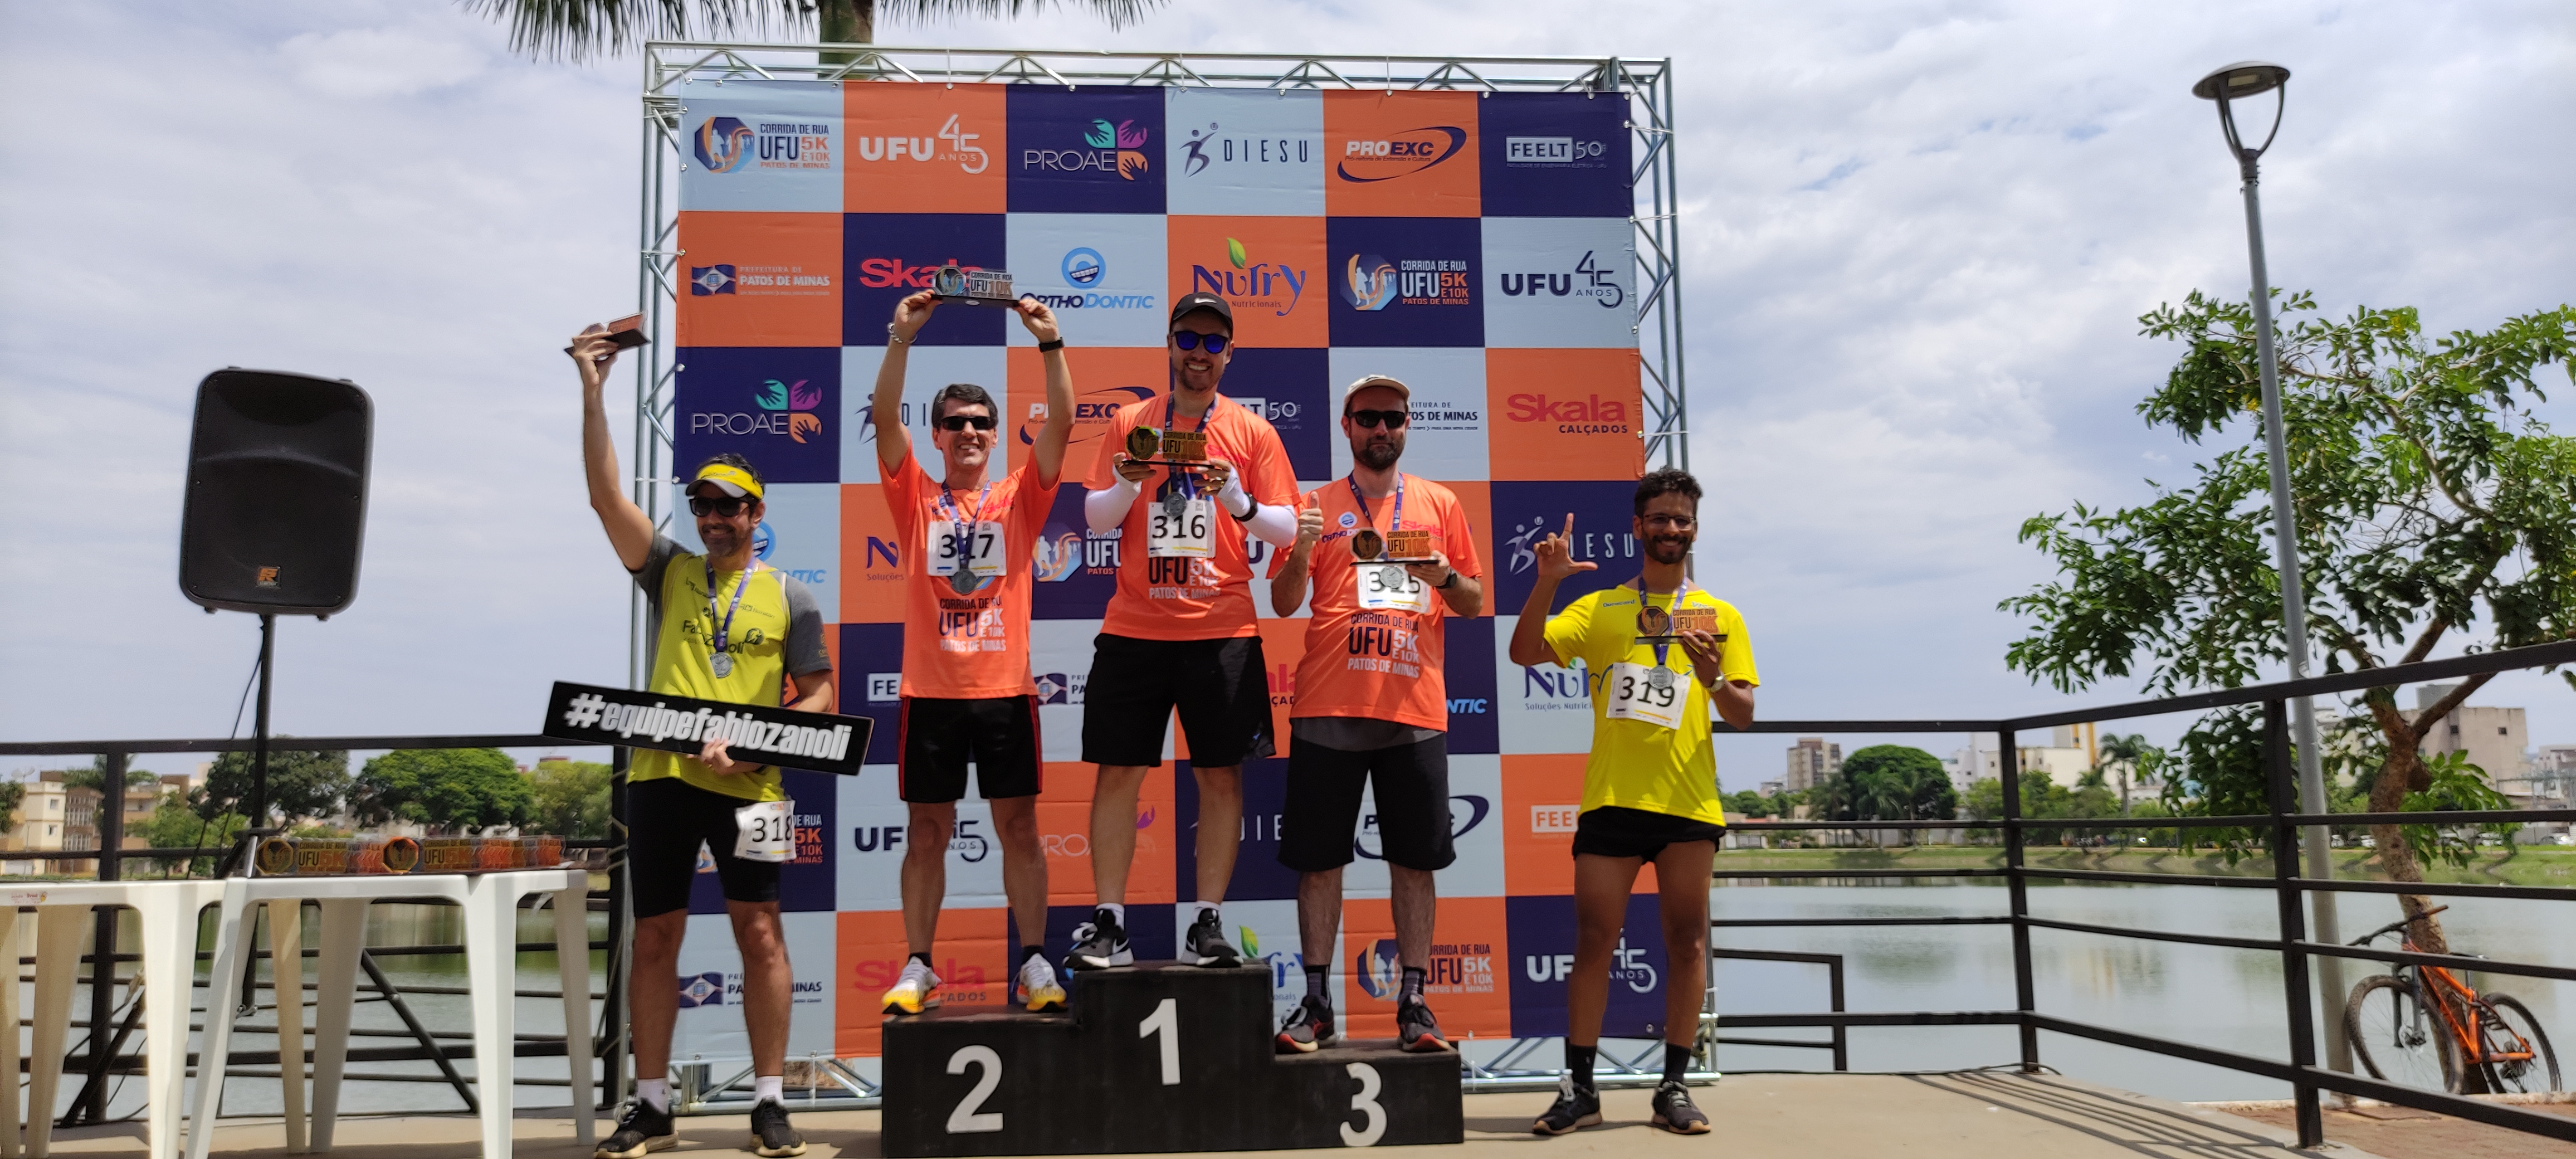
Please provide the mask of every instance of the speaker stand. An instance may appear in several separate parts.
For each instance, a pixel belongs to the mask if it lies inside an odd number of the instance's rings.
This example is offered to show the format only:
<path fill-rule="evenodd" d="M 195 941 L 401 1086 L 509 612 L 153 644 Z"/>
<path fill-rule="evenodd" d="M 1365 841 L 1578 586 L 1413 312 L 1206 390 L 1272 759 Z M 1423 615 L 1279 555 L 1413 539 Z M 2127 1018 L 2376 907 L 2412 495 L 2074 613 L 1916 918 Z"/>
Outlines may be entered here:
<path fill-rule="evenodd" d="M 275 618 L 274 613 L 260 613 L 261 644 L 257 666 L 258 682 L 251 792 L 245 827 L 216 872 L 216 877 L 251 876 L 255 865 L 253 854 L 259 840 L 276 832 L 266 827 L 266 802 L 270 757 L 270 718 Z"/>

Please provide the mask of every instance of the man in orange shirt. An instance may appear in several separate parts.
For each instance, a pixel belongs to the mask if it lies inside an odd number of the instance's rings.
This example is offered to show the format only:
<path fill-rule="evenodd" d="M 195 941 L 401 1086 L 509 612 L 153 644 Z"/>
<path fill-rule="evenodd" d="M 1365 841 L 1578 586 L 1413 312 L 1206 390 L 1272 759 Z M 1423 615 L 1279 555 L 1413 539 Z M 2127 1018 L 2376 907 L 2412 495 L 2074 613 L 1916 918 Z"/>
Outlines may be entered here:
<path fill-rule="evenodd" d="M 930 404 L 933 444 L 943 454 L 942 475 L 934 480 L 915 457 L 900 415 L 908 351 L 939 302 L 925 291 L 898 302 L 871 407 L 884 490 L 902 551 L 917 563 L 907 570 L 897 778 L 913 839 L 902 862 L 901 887 L 909 960 L 882 1002 L 885 1014 L 917 1014 L 940 1003 L 931 955 L 945 891 L 945 857 L 971 760 L 1000 838 L 1005 892 L 1022 940 L 1012 999 L 1033 1011 L 1063 1007 L 1066 995 L 1043 951 L 1048 886 L 1034 808 L 1042 773 L 1036 690 L 1029 667 L 1033 551 L 1053 502 L 1074 413 L 1071 378 L 1054 314 L 1032 297 L 1013 307 L 1037 342 L 1046 371 L 1047 417 L 1023 467 L 997 480 L 990 477 L 1001 434 L 1001 408 L 981 386 L 951 383 Z"/>
<path fill-rule="evenodd" d="M 1278 434 L 1265 418 L 1217 393 L 1231 350 L 1231 309 L 1222 297 L 1194 292 L 1175 301 L 1168 336 L 1169 392 L 1119 409 L 1105 434 L 1086 482 L 1086 520 L 1094 532 L 1120 528 L 1118 586 L 1106 610 L 1085 695 L 1082 759 L 1099 766 L 1088 833 L 1097 904 L 1092 921 L 1077 929 L 1068 964 L 1084 970 L 1132 962 L 1124 911 L 1125 887 L 1135 848 L 1136 804 L 1145 775 L 1161 761 L 1168 721 L 1178 709 L 1197 786 L 1195 915 L 1179 950 L 1180 962 L 1232 967 L 1241 956 L 1225 939 L 1219 908 L 1232 874 L 1240 834 L 1242 761 L 1272 754 L 1269 696 L 1250 585 L 1247 533 L 1284 548 L 1295 536 L 1295 480 Z M 1141 438 L 1130 455 L 1130 435 L 1152 429 L 1158 447 L 1204 435 L 1204 468 L 1161 466 Z"/>
<path fill-rule="evenodd" d="M 1398 1043 L 1412 1052 L 1449 1049 L 1422 993 L 1436 909 L 1435 872 L 1454 861 L 1447 770 L 1443 616 L 1482 614 L 1481 566 L 1465 514 L 1451 490 L 1396 469 L 1405 446 L 1410 388 L 1392 377 L 1371 374 L 1346 389 L 1342 426 L 1354 453 L 1352 474 L 1304 497 L 1294 546 L 1271 565 L 1273 607 L 1287 616 L 1312 594 L 1313 607 L 1291 715 L 1292 743 L 1279 860 L 1299 873 L 1298 910 L 1308 992 L 1275 1036 L 1279 1053 L 1312 1052 L 1336 1037 L 1327 984 L 1340 917 L 1343 869 L 1351 860 L 1363 789 L 1372 782 L 1384 858 L 1388 862 L 1402 980 L 1397 1002 Z"/>

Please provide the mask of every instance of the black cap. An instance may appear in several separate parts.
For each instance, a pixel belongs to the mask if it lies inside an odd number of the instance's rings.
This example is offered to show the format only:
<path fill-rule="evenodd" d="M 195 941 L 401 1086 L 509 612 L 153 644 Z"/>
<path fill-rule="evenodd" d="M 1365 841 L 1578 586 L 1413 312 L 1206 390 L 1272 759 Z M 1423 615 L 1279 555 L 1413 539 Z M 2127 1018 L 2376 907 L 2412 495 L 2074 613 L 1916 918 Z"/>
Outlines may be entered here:
<path fill-rule="evenodd" d="M 1193 292 L 1181 297 L 1176 301 L 1170 316 L 1172 323 L 1176 325 L 1181 318 L 1190 313 L 1202 310 L 1213 312 L 1224 320 L 1230 332 L 1233 320 L 1230 306 L 1224 298 L 1207 292 Z"/>

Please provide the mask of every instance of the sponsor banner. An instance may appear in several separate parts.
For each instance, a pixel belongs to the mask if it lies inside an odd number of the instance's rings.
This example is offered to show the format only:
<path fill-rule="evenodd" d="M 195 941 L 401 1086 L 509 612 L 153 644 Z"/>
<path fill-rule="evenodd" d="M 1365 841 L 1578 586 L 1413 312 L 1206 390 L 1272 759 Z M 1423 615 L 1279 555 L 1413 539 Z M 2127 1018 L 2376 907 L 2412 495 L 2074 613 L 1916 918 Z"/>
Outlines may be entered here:
<path fill-rule="evenodd" d="M 840 486 L 833 484 L 799 483 L 770 483 L 764 487 L 762 516 L 752 535 L 754 555 L 760 562 L 803 583 L 812 594 L 826 624 L 839 622 L 838 588 L 835 579 L 839 568 Z M 686 514 L 687 499 L 681 483 L 668 484 L 665 510 L 675 513 L 665 532 L 686 550 L 704 554 L 694 519 Z"/>
<path fill-rule="evenodd" d="M 903 859 L 912 847 L 926 840 L 938 845 L 943 835 L 912 827 L 907 803 L 900 799 L 900 766 L 870 766 L 864 775 L 844 783 L 832 840 L 838 859 L 839 908 L 846 910 L 900 910 L 900 878 Z M 954 831 L 946 835 L 944 912 L 1005 906 L 1001 854 L 989 803 L 971 795 L 957 803 Z M 948 940 L 943 918 L 942 941 Z"/>
<path fill-rule="evenodd" d="M 1552 663 L 1524 667 L 1510 661 L 1507 648 L 1520 616 L 1497 616 L 1493 624 L 1496 641 L 1494 649 L 1497 695 L 1495 702 L 1498 748 L 1507 753 L 1578 753 L 1589 750 L 1593 719 L 1584 667 L 1564 668 Z"/>
<path fill-rule="evenodd" d="M 1224 375 L 1221 394 L 1268 420 L 1278 434 L 1296 479 L 1319 480 L 1332 477 L 1335 445 L 1347 455 L 1347 441 L 1339 430 L 1337 396 L 1330 383 L 1328 351 L 1310 348 L 1239 348 Z"/>
<path fill-rule="evenodd" d="M 865 763 L 873 765 L 893 765 L 898 761 L 900 745 L 900 672 L 904 626 L 900 623 L 845 623 L 840 626 L 840 646 L 835 655 L 848 659 L 836 669 L 837 705 L 843 714 L 868 717 L 876 722 Z"/>
<path fill-rule="evenodd" d="M 751 1057 L 742 1003 L 742 970 L 729 915 L 692 913 L 687 919 L 676 981 L 680 1002 L 672 1042 L 673 1058 L 737 1061 Z M 792 1057 L 834 1054 L 836 946 L 835 928 L 843 915 L 828 913 L 782 913 L 782 935 L 791 968 L 792 1003 L 787 1053 Z"/>
<path fill-rule="evenodd" d="M 1479 102 L 1482 212 L 1490 217 L 1609 217 L 1624 220 L 1634 214 L 1628 100 L 1591 93 L 1516 94 L 1507 99 Z"/>
<path fill-rule="evenodd" d="M 1327 302 L 1334 294 L 1327 264 L 1326 219 L 1299 217 L 1174 216 L 1166 218 L 1170 292 L 1175 297 L 1193 292 L 1207 292 L 1226 299 L 1233 312 L 1236 348 L 1327 347 L 1330 327 Z"/>
<path fill-rule="evenodd" d="M 1441 896 L 1425 969 L 1424 992 L 1446 1035 L 1458 1042 L 1469 1034 L 1490 1037 L 1515 1033 L 1514 990 L 1504 973 L 1522 934 L 1506 917 L 1506 898 Z M 1339 1005 L 1349 1035 L 1359 1039 L 1392 1039 L 1402 968 L 1390 900 L 1354 899 L 1346 902 L 1340 955 L 1342 998 Z"/>
<path fill-rule="evenodd" d="M 1576 927 L 1573 896 L 1514 896 L 1504 900 L 1507 924 L 1512 934 L 1508 975 L 1511 1035 L 1522 1037 L 1562 1036 L 1567 1031 L 1567 978 L 1572 974 Z M 1624 934 L 1612 954 L 1608 1001 L 1600 1033 L 1607 1037 L 1655 1039 L 1664 1035 L 1664 983 L 1669 971 L 1656 896 L 1631 894 L 1626 910 Z M 1445 1030 L 1447 1014 L 1441 1010 Z"/>
<path fill-rule="evenodd" d="M 1623 218 L 1491 218 L 1482 221 L 1484 308 L 1491 347 L 1634 349 L 1636 342 L 1636 265 L 1631 225 Z"/>
<path fill-rule="evenodd" d="M 1171 215 L 1261 215 L 1321 217 L 1326 213 L 1325 184 L 1329 167 L 1324 146 L 1324 101 L 1321 93 L 1313 90 L 1221 89 L 1175 86 L 1166 89 L 1164 158 Z"/>
<path fill-rule="evenodd" d="M 863 777 L 840 777 L 805 770 L 782 769 L 782 788 L 794 806 L 792 814 L 794 857 L 780 868 L 780 904 L 784 912 L 833 911 L 838 894 L 835 849 L 832 840 L 839 797 Z M 691 883 L 688 911 L 693 914 L 719 914 L 727 911 L 714 861 L 703 843 Z"/>
<path fill-rule="evenodd" d="M 836 1018 L 827 1020 L 833 1053 L 840 1058 L 880 1054 L 885 992 L 898 980 L 909 952 L 900 909 L 847 911 L 831 916 L 833 944 L 839 965 L 831 980 Z M 1017 962 L 1005 911 L 998 909 L 952 909 L 942 912 L 932 958 L 945 1004 L 998 1006 L 1009 1001 L 1012 966 Z"/>
<path fill-rule="evenodd" d="M 731 703 L 672 694 L 597 686 L 557 681 L 549 694 L 541 734 L 575 744 L 620 745 L 696 754 L 708 739 L 725 738 L 734 754 L 760 757 L 762 762 L 855 776 L 869 742 L 869 722 L 841 714 L 798 711 L 772 706 Z"/>
<path fill-rule="evenodd" d="M 1079 490 L 1099 454 L 1098 440 L 1106 432 L 1120 407 L 1163 393 L 1169 374 L 1168 351 L 1159 345 L 1149 348 L 1091 347 L 1070 343 L 1065 351 L 1074 382 L 1075 413 L 1064 462 L 1063 482 Z M 1024 465 L 1047 416 L 1043 357 L 1032 347 L 1014 347 L 1006 355 L 1013 403 L 1005 427 L 1010 467 Z"/>
<path fill-rule="evenodd" d="M 1480 305 L 1482 248 L 1478 220 L 1431 218 L 1330 218 L 1326 223 L 1332 345 L 1339 347 L 1482 347 L 1485 329 Z"/>
<path fill-rule="evenodd" d="M 1505 894 L 1504 853 L 1499 812 L 1501 787 L 1499 758 L 1491 755 L 1463 755 L 1453 752 L 1449 759 L 1449 823 L 1456 860 L 1437 874 L 1437 890 L 1440 898 L 1498 896 Z M 1353 860 L 1343 879 L 1349 897 L 1388 897 L 1391 888 L 1373 785 L 1364 794 L 1359 824 L 1353 836 Z"/>
<path fill-rule="evenodd" d="M 1033 556 L 1033 648 L 1044 651 L 1048 658 L 1031 657 L 1034 673 L 1056 672 L 1060 678 L 1055 696 L 1041 694 L 1042 721 L 1059 721 L 1044 728 L 1050 745 L 1049 759 L 1077 759 L 1081 677 L 1089 670 L 1093 638 L 1114 590 L 1121 552 L 1120 528 L 1090 531 L 1082 506 L 1087 492 L 1075 481 L 1060 486 Z M 1063 673 L 1072 673 L 1070 686 L 1063 683 Z M 1050 716 L 1047 708 L 1064 710 Z"/>
<path fill-rule="evenodd" d="M 1013 213 L 1007 219 L 1007 257 L 1015 292 L 1041 301 L 1054 311 L 1069 348 L 1119 347 L 1160 349 L 1164 346 L 1170 298 L 1166 294 L 1167 228 L 1163 219 L 1147 215 Z M 1005 335 L 1009 345 L 1034 347 L 1036 341 L 1017 319 L 1006 319 Z"/>
<path fill-rule="evenodd" d="M 672 273 L 678 282 L 675 338 L 680 347 L 832 347 L 843 341 L 842 217 L 833 214 L 682 211 L 678 216 L 677 239 L 682 252 Z"/>
<path fill-rule="evenodd" d="M 858 214 L 903 214 L 934 205 L 949 212 L 999 214 L 1007 208 L 1007 139 L 1005 99 L 999 85 L 851 84 L 843 86 L 843 166 L 846 174 L 841 210 Z"/>
<path fill-rule="evenodd" d="M 891 513 L 886 504 L 882 483 L 851 483 L 842 486 L 840 551 L 844 625 L 871 624 L 901 629 L 905 617 L 904 554 L 911 546 L 902 544 Z"/>
<path fill-rule="evenodd" d="M 1324 94 L 1327 210 L 1332 217 L 1430 217 L 1475 218 L 1482 212 L 1479 194 L 1479 118 L 1484 102 L 1473 92 L 1398 92 L 1334 91 Z"/>
<path fill-rule="evenodd" d="M 1531 350 L 1493 349 L 1486 351 L 1490 450 L 1496 479 L 1592 480 L 1637 478 L 1643 473 L 1644 453 L 1640 358 L 1633 348 L 1584 350 Z"/>
<path fill-rule="evenodd" d="M 1243 801 L 1237 860 L 1225 892 L 1226 916 L 1235 920 L 1239 904 L 1268 900 L 1294 902 L 1299 874 L 1278 862 L 1280 831 L 1288 774 L 1288 761 L 1283 757 L 1246 761 L 1241 770 Z M 1196 819 L 1199 814 L 1199 794 L 1195 778 L 1184 761 L 1175 780 L 1177 815 L 1183 823 L 1176 849 L 1176 884 L 1181 902 L 1196 901 Z M 1178 907 L 1182 931 L 1194 915 L 1191 906 Z"/>
<path fill-rule="evenodd" d="M 1448 703 L 1448 739 L 1453 766 L 1462 755 L 1499 753 L 1495 619 L 1489 616 L 1471 619 L 1443 617 L 1444 645 L 1444 682 Z"/>
<path fill-rule="evenodd" d="M 853 213 L 842 216 L 842 268 L 848 272 L 839 344 L 857 347 L 883 347 L 895 307 L 905 296 L 928 289 L 937 270 L 952 262 L 968 270 L 1007 269 L 1004 214 L 943 213 Z M 1003 346 L 1006 325 L 1017 329 L 1021 324 L 1006 310 L 957 306 L 938 311 L 914 339 L 919 346 Z M 943 203 L 926 199 L 914 205 Z"/>
<path fill-rule="evenodd" d="M 1501 758 L 1502 781 L 1501 834 L 1505 849 L 1508 892 L 1513 895 L 1572 894 L 1574 886 L 1572 843 L 1580 812 L 1587 755 L 1579 752 L 1508 754 Z M 1653 864 L 1643 864 L 1632 890 L 1652 894 L 1659 888 Z"/>
<path fill-rule="evenodd" d="M 1229 897 L 1221 912 L 1228 935 L 1243 953 L 1246 962 L 1269 968 L 1273 1008 L 1269 1025 L 1278 1026 L 1307 993 L 1304 972 L 1306 962 L 1295 900 L 1239 900 Z M 1195 906 L 1175 905 L 1173 934 L 1176 944 L 1195 917 Z M 1335 944 L 1320 964 L 1329 964 L 1342 958 L 1337 930 Z M 1335 1003 L 1337 1020 L 1344 1009 L 1336 990 L 1327 988 L 1326 999 Z"/>
<path fill-rule="evenodd" d="M 912 453 L 934 479 L 944 476 L 944 456 L 933 443 L 931 403 L 937 393 L 951 383 L 969 383 L 984 387 L 1009 416 L 1013 409 L 1004 349 L 996 346 L 942 346 L 923 343 L 907 355 L 904 389 L 898 419 L 911 439 Z M 846 347 L 841 352 L 841 380 L 844 384 L 841 431 L 842 482 L 872 484 L 882 481 L 873 404 L 876 377 L 883 361 L 885 346 L 880 342 Z M 958 307 L 935 314 L 929 328 L 956 321 L 960 316 L 984 312 L 971 307 Z M 1043 401 L 1042 384 L 1033 398 Z"/>
<path fill-rule="evenodd" d="M 1488 605 L 1502 612 L 1521 608 L 1535 582 L 1535 544 L 1543 536 L 1564 532 L 1569 513 L 1573 516 L 1573 559 L 1597 564 L 1597 569 L 1572 576 L 1559 585 L 1554 614 L 1580 595 L 1635 579 L 1642 567 L 1634 527 L 1634 481 L 1613 479 L 1551 482 L 1495 481 L 1490 484 L 1495 555 L 1488 556 Z"/>
<path fill-rule="evenodd" d="M 1038 805 L 1040 843 L 1047 857 L 1050 908 L 1079 907 L 1079 920 L 1087 920 L 1096 898 L 1091 863 L 1090 809 L 1097 768 L 1091 764 L 1046 762 Z M 1172 943 L 1163 943 L 1160 954 L 1147 952 L 1156 935 L 1157 923 L 1139 916 L 1139 905 L 1169 905 L 1175 900 L 1176 849 L 1185 836 L 1176 818 L 1174 765 L 1167 762 L 1148 771 L 1139 793 L 1134 834 L 1135 845 L 1127 885 L 1128 923 L 1138 959 L 1170 958 Z M 1062 952 L 1061 932 L 1051 912 L 1049 945 Z"/>
<path fill-rule="evenodd" d="M 720 90 L 690 85 L 679 109 L 686 140 L 679 176 L 681 201 L 696 210 L 838 213 L 842 205 L 841 125 L 843 100 L 839 85 L 813 81 L 737 81 Z"/>
<path fill-rule="evenodd" d="M 1469 347 L 1424 347 L 1336 348 L 1329 352 L 1332 426 L 1330 478 L 1349 474 L 1353 463 L 1348 436 L 1341 430 L 1342 389 L 1367 374 L 1386 374 L 1406 383 L 1410 391 L 1401 469 L 1418 477 L 1445 482 L 1483 480 L 1488 477 L 1486 359 L 1483 351 Z"/>
<path fill-rule="evenodd" d="M 1014 85 L 1007 88 L 1010 150 L 1005 154 L 1011 212 L 1162 214 L 1166 209 L 1163 155 L 1165 97 L 1156 88 L 1065 88 Z"/>
<path fill-rule="evenodd" d="M 739 453 L 757 467 L 765 483 L 838 483 L 840 462 L 839 354 L 835 350 L 807 348 L 699 348 L 676 351 L 673 403 L 673 464 L 687 470 L 722 452 Z"/>

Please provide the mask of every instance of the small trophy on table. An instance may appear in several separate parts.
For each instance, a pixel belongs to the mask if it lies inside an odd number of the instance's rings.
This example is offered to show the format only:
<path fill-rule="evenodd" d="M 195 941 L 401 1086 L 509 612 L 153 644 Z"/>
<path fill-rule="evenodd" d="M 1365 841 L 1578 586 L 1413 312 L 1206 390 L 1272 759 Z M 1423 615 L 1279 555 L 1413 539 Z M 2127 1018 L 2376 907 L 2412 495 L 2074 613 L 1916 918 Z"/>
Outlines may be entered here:
<path fill-rule="evenodd" d="M 1013 290 L 1011 273 L 999 270 L 968 269 L 953 263 L 940 267 L 933 275 L 932 290 L 938 301 L 961 301 L 968 305 L 1012 308 L 1018 299 Z"/>

